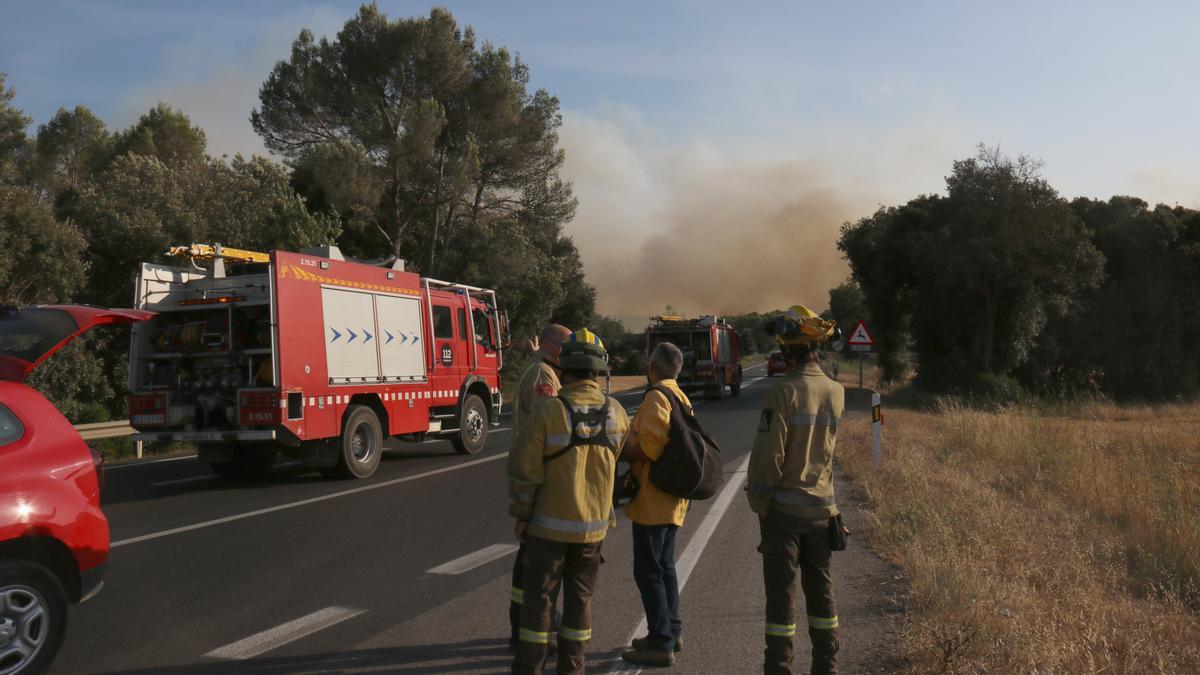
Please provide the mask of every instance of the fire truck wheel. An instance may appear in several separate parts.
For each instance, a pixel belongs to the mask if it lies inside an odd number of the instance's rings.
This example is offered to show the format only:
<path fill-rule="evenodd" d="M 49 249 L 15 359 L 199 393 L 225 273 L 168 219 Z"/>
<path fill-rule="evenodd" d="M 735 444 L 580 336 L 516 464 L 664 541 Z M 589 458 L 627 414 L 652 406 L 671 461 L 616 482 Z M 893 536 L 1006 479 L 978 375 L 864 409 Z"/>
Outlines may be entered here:
<path fill-rule="evenodd" d="M 476 454 L 484 447 L 487 438 L 488 424 L 487 411 L 481 399 L 477 395 L 471 394 L 466 396 L 461 407 L 458 432 L 450 439 L 458 454 Z"/>
<path fill-rule="evenodd" d="M 733 397 L 737 397 L 740 395 L 741 385 L 741 380 L 740 375 L 730 386 L 730 392 Z"/>
<path fill-rule="evenodd" d="M 370 407 L 361 405 L 351 405 L 347 411 L 341 441 L 341 450 L 339 454 L 337 467 L 342 477 L 362 479 L 372 476 L 379 465 L 383 443 L 381 425 L 377 416 Z"/>

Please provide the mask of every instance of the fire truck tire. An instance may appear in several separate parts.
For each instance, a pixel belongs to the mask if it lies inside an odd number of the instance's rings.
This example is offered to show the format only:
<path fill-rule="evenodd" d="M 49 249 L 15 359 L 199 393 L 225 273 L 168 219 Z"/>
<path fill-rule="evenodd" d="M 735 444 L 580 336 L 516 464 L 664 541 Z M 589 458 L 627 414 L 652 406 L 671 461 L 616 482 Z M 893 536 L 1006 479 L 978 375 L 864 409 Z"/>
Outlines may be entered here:
<path fill-rule="evenodd" d="M 382 427 L 376 414 L 370 407 L 362 405 L 351 405 L 347 411 L 341 439 L 341 445 L 337 467 L 338 475 L 344 478 L 365 479 L 374 474 L 379 465 L 383 447 Z"/>
<path fill-rule="evenodd" d="M 483 402 L 477 395 L 469 394 L 464 399 L 460 410 L 459 428 L 451 440 L 453 446 L 459 454 L 473 455 L 482 450 L 486 443 L 488 430 L 488 415 L 487 410 Z"/>
<path fill-rule="evenodd" d="M 741 380 L 740 375 L 730 386 L 730 392 L 733 397 L 737 397 L 740 395 L 741 385 Z"/>

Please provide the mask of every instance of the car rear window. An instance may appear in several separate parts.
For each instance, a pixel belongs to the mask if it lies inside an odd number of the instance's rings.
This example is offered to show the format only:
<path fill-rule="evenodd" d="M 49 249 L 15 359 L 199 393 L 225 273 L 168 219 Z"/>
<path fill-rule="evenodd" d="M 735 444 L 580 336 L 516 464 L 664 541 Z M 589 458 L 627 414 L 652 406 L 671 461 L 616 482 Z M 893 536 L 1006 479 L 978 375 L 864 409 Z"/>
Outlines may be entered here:
<path fill-rule="evenodd" d="M 20 439 L 24 433 L 24 429 L 20 422 L 12 412 L 5 405 L 0 404 L 0 446 L 7 445 Z"/>
<path fill-rule="evenodd" d="M 31 363 L 35 362 L 44 354 L 68 336 L 76 332 L 78 327 L 73 318 L 65 311 L 54 309 L 27 308 L 0 315 L 0 355 L 12 357 Z"/>

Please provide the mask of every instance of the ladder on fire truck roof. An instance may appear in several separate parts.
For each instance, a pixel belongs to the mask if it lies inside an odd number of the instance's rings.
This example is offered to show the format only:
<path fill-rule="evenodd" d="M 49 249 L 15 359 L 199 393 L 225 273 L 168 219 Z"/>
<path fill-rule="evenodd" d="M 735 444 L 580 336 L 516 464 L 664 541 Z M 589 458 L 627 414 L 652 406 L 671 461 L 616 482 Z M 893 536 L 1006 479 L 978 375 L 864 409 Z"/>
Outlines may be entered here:
<path fill-rule="evenodd" d="M 651 327 L 705 327 L 715 325 L 724 325 L 728 323 L 724 318 L 713 315 L 703 315 L 697 318 L 690 318 L 679 315 L 656 315 L 650 317 Z"/>
<path fill-rule="evenodd" d="M 221 259 L 236 263 L 267 263 L 270 259 L 269 254 L 260 252 L 224 247 L 219 244 L 211 245 L 194 243 L 189 246 L 174 246 L 168 250 L 167 255 L 188 258 L 194 261 L 200 260 L 205 261 Z"/>

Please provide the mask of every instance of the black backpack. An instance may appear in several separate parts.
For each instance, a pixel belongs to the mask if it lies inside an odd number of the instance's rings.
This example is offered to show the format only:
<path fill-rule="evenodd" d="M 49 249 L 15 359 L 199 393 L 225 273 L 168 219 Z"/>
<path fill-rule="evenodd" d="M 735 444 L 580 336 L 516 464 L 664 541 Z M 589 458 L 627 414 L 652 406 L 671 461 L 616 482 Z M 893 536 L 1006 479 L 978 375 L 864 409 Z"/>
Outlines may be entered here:
<path fill-rule="evenodd" d="M 667 442 L 660 456 L 650 464 L 649 481 L 660 490 L 677 497 L 692 500 L 704 500 L 713 497 L 723 484 L 723 470 L 719 447 L 703 429 L 692 411 L 686 410 L 679 399 L 666 388 L 654 386 L 650 388 L 663 393 L 671 403 L 670 422 Z"/>

